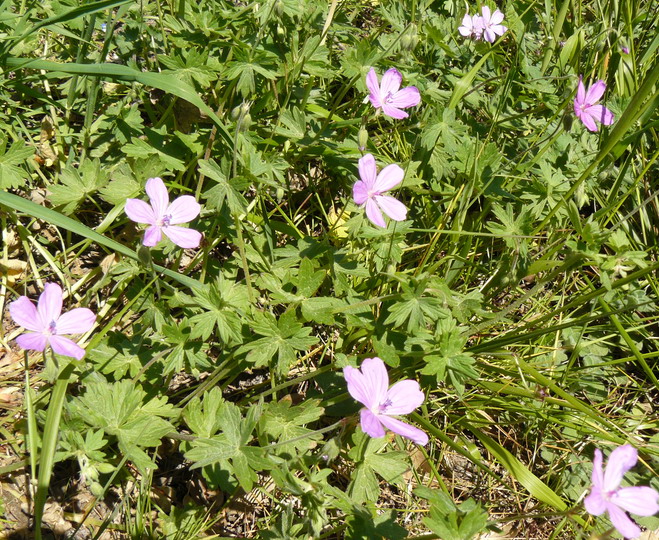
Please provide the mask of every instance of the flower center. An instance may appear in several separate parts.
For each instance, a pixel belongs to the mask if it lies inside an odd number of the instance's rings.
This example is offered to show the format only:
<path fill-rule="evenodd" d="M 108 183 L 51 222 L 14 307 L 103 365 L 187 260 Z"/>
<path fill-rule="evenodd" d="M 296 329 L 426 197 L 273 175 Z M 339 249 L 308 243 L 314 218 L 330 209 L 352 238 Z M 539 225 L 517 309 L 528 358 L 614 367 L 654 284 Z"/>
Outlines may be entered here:
<path fill-rule="evenodd" d="M 378 412 L 381 414 L 386 414 L 387 409 L 392 405 L 391 399 L 387 399 L 386 401 L 378 406 Z"/>
<path fill-rule="evenodd" d="M 53 319 L 48 325 L 46 332 L 49 335 L 53 335 L 57 333 L 56 328 L 56 323 Z"/>
<path fill-rule="evenodd" d="M 167 227 L 170 225 L 170 221 L 172 217 L 171 215 L 165 215 L 160 219 L 159 226 L 165 228 L 163 227 Z"/>
<path fill-rule="evenodd" d="M 389 104 L 393 102 L 394 96 L 393 98 L 393 94 L 390 90 L 385 97 L 384 100 L 384 101 Z"/>

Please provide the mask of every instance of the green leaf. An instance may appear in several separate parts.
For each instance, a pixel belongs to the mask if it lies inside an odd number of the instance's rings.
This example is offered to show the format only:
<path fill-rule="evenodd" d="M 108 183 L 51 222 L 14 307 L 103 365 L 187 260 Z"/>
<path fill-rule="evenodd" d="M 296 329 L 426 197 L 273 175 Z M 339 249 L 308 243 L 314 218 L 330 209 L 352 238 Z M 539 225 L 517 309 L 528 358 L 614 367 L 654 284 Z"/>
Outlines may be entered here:
<path fill-rule="evenodd" d="M 6 139 L 0 143 L 0 189 L 4 190 L 19 187 L 25 179 L 29 178 L 29 174 L 25 169 L 21 167 L 26 161 L 34 155 L 34 149 L 26 145 L 20 141 L 15 141 L 8 150 L 6 149 L 7 141 Z"/>
<path fill-rule="evenodd" d="M 297 406 L 293 406 L 290 397 L 286 397 L 278 402 L 272 402 L 267 405 L 259 424 L 262 431 L 280 443 L 292 440 L 290 443 L 278 445 L 277 449 L 294 455 L 300 450 L 305 450 L 315 447 L 317 442 L 322 440 L 322 434 L 316 433 L 303 426 L 318 420 L 324 412 L 324 408 L 319 406 L 320 400 L 308 400 Z"/>
<path fill-rule="evenodd" d="M 59 177 L 59 184 L 52 185 L 49 189 L 51 202 L 54 206 L 59 208 L 63 213 L 68 215 L 72 214 L 83 201 L 90 195 L 94 193 L 106 185 L 109 175 L 106 169 L 101 166 L 101 162 L 97 159 L 86 159 L 77 169 L 69 164 L 63 169 Z"/>
<path fill-rule="evenodd" d="M 199 160 L 199 169 L 202 174 L 210 178 L 216 182 L 215 186 L 204 192 L 204 196 L 208 201 L 209 204 L 219 210 L 226 204 L 233 215 L 245 212 L 247 207 L 247 201 L 239 190 L 246 187 L 235 180 L 237 179 L 228 180 L 224 172 L 216 162 L 212 160 Z"/>

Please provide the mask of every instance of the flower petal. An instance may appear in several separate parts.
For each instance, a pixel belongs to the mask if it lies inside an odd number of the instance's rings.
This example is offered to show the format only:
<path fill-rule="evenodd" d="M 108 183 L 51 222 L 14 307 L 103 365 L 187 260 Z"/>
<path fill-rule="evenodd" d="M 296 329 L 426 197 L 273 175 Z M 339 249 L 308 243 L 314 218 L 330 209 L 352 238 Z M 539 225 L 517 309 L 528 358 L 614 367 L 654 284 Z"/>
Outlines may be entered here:
<path fill-rule="evenodd" d="M 21 296 L 9 305 L 9 309 L 10 315 L 15 323 L 29 330 L 40 332 L 44 329 L 36 307 L 32 301 L 26 296 Z"/>
<path fill-rule="evenodd" d="M 390 101 L 390 105 L 396 108 L 407 108 L 418 105 L 420 103 L 421 99 L 419 90 L 415 86 L 410 86 L 400 90 L 395 94 L 392 97 Z"/>
<path fill-rule="evenodd" d="M 396 415 L 409 414 L 422 404 L 425 398 L 424 394 L 420 389 L 418 382 L 413 380 L 402 380 L 393 385 L 388 391 L 385 400 L 391 402 L 391 405 L 387 407 L 383 414 L 392 415 Z"/>
<path fill-rule="evenodd" d="M 48 341 L 46 336 L 43 333 L 25 333 L 18 336 L 15 340 L 20 347 L 25 350 L 30 350 L 43 351 L 46 346 Z"/>
<path fill-rule="evenodd" d="M 382 78 L 380 86 L 380 93 L 381 99 L 387 96 L 389 93 L 394 94 L 398 91 L 402 82 L 402 76 L 400 72 L 395 68 L 391 68 L 386 71 Z"/>
<path fill-rule="evenodd" d="M 376 109 L 381 107 L 380 92 L 380 88 L 378 78 L 374 68 L 371 68 L 368 73 L 366 77 L 366 85 L 370 93 L 369 98 L 372 104 Z"/>
<path fill-rule="evenodd" d="M 603 95 L 606 89 L 606 83 L 602 80 L 597 80 L 594 84 L 590 86 L 586 93 L 585 100 L 588 105 L 594 105 Z"/>
<path fill-rule="evenodd" d="M 84 333 L 92 328 L 96 320 L 96 316 L 89 308 L 75 308 L 61 315 L 56 323 L 56 334 L 79 334 Z"/>
<path fill-rule="evenodd" d="M 625 473 L 635 465 L 637 461 L 637 450 L 628 443 L 617 448 L 609 455 L 604 474 L 603 491 L 608 492 L 615 491 L 619 486 Z"/>
<path fill-rule="evenodd" d="M 491 12 L 489 7 L 487 6 L 483 6 L 481 12 L 482 10 L 482 14 L 483 24 L 486 26 L 490 24 L 491 22 Z"/>
<path fill-rule="evenodd" d="M 593 463 L 593 467 L 591 477 L 592 483 L 594 487 L 602 488 L 604 484 L 604 477 L 602 465 L 603 461 L 602 453 L 599 449 L 595 449 Z"/>
<path fill-rule="evenodd" d="M 609 503 L 607 506 L 608 514 L 613 525 L 617 530 L 621 534 L 626 538 L 639 538 L 641 531 L 636 523 L 632 521 L 624 511 L 613 504 Z"/>
<path fill-rule="evenodd" d="M 384 415 L 378 415 L 377 418 L 385 427 L 398 434 L 411 440 L 417 444 L 424 446 L 428 443 L 428 435 L 423 431 L 413 426 L 395 418 Z"/>
<path fill-rule="evenodd" d="M 504 14 L 498 9 L 496 9 L 492 14 L 490 18 L 490 23 L 494 25 L 499 25 L 504 19 Z"/>
<path fill-rule="evenodd" d="M 651 516 L 659 512 L 659 493 L 653 488 L 646 486 L 640 486 L 636 487 L 629 487 L 620 489 L 611 496 L 610 502 L 629 512 L 642 516 Z"/>
<path fill-rule="evenodd" d="M 355 183 L 353 187 L 353 198 L 356 204 L 361 206 L 365 203 L 368 198 L 368 189 L 363 181 L 360 180 Z"/>
<path fill-rule="evenodd" d="M 46 283 L 44 286 L 44 290 L 39 297 L 37 310 L 42 323 L 41 328 L 46 329 L 52 321 L 57 321 L 61 313 L 62 305 L 62 289 L 57 283 Z"/>
<path fill-rule="evenodd" d="M 347 365 L 343 370 L 344 377 L 346 381 L 349 394 L 357 401 L 369 408 L 376 405 L 373 399 L 373 395 L 368 386 L 367 381 L 359 369 Z"/>
<path fill-rule="evenodd" d="M 395 119 L 403 119 L 408 117 L 409 115 L 408 113 L 393 106 L 385 102 L 382 107 L 383 113 L 388 116 Z"/>
<path fill-rule="evenodd" d="M 201 207 L 194 197 L 189 195 L 183 195 L 174 200 L 169 206 L 166 211 L 166 215 L 170 216 L 169 224 L 174 225 L 190 222 L 200 214 Z"/>
<path fill-rule="evenodd" d="M 458 29 L 459 33 L 464 37 L 469 37 L 472 33 L 472 29 L 466 26 L 460 26 Z"/>
<path fill-rule="evenodd" d="M 495 39 L 496 41 L 496 36 L 493 30 L 489 27 L 488 27 L 484 29 L 483 35 L 484 39 L 490 43 L 494 43 Z"/>
<path fill-rule="evenodd" d="M 591 492 L 584 500 L 584 504 L 586 511 L 592 515 L 597 516 L 601 515 L 606 509 L 606 502 L 603 496 L 600 488 L 593 485 Z"/>
<path fill-rule="evenodd" d="M 79 360 L 83 358 L 85 354 L 85 350 L 68 338 L 60 336 L 54 335 L 49 337 L 49 342 L 54 352 L 63 356 L 73 357 Z"/>
<path fill-rule="evenodd" d="M 146 229 L 143 240 L 143 245 L 148 247 L 152 247 L 157 245 L 161 241 L 162 237 L 162 232 L 160 227 L 156 225 L 152 225 Z"/>
<path fill-rule="evenodd" d="M 577 115 L 582 122 L 589 131 L 593 132 L 597 132 L 598 128 L 595 122 L 592 117 L 586 112 L 581 112 Z"/>
<path fill-rule="evenodd" d="M 368 198 L 366 202 L 365 208 L 366 214 L 369 220 L 374 224 L 379 227 L 386 228 L 386 224 L 383 217 L 379 207 L 373 199 L 374 198 Z"/>
<path fill-rule="evenodd" d="M 387 215 L 392 219 L 396 221 L 402 221 L 406 219 L 407 213 L 407 207 L 402 203 L 393 197 L 389 196 L 377 195 L 374 197 L 375 201 L 381 209 Z"/>
<path fill-rule="evenodd" d="M 126 201 L 124 209 L 130 220 L 140 223 L 155 225 L 156 219 L 152 206 L 141 200 L 129 198 Z"/>
<path fill-rule="evenodd" d="M 585 104 L 585 99 L 586 93 L 585 88 L 583 82 L 583 78 L 580 74 L 577 92 L 575 100 L 575 108 L 577 103 L 580 104 Z"/>
<path fill-rule="evenodd" d="M 374 192 L 380 194 L 389 190 L 401 183 L 404 177 L 404 170 L 399 166 L 395 164 L 390 164 L 382 169 L 377 178 L 372 188 Z"/>
<path fill-rule="evenodd" d="M 506 32 L 507 28 L 503 25 L 498 24 L 496 25 L 491 25 L 491 30 L 497 35 L 501 36 Z"/>
<path fill-rule="evenodd" d="M 202 240 L 202 235 L 198 230 L 176 226 L 167 226 L 162 229 L 165 235 L 171 239 L 175 244 L 184 249 L 197 248 Z"/>
<path fill-rule="evenodd" d="M 369 410 L 365 408 L 360 410 L 360 424 L 363 431 L 370 436 L 376 438 L 384 437 L 385 431 L 377 416 Z"/>
<path fill-rule="evenodd" d="M 151 205 L 153 209 L 156 219 L 157 220 L 161 218 L 165 215 L 165 212 L 169 205 L 169 198 L 167 189 L 162 179 L 158 177 L 153 178 L 148 178 L 146 185 L 146 191 L 149 196 Z"/>
<path fill-rule="evenodd" d="M 614 116 L 612 112 L 605 107 L 601 105 L 592 105 L 586 109 L 585 114 L 589 115 L 597 122 L 599 122 L 605 125 L 611 125 L 614 120 Z"/>
<path fill-rule="evenodd" d="M 372 154 L 368 153 L 358 160 L 358 167 L 360 178 L 364 183 L 367 189 L 372 189 L 376 182 L 377 170 L 375 159 Z"/>
<path fill-rule="evenodd" d="M 366 386 L 369 393 L 373 398 L 371 403 L 377 406 L 385 401 L 389 384 L 389 380 L 387 370 L 383 361 L 379 357 L 365 358 L 360 367 L 362 373 L 364 377 Z"/>

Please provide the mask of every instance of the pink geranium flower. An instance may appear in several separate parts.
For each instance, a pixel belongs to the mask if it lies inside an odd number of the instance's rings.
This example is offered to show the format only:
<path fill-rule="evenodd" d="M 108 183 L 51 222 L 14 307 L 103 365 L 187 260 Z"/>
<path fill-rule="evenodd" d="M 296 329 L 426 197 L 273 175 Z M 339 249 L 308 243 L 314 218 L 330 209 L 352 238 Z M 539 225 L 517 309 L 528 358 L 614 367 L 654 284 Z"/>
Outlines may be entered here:
<path fill-rule="evenodd" d="M 627 516 L 626 511 L 643 516 L 651 516 L 659 511 L 659 493 L 654 489 L 646 486 L 621 488 L 620 484 L 625 473 L 637 463 L 637 450 L 628 444 L 616 448 L 610 455 L 604 472 L 602 466 L 602 453 L 599 449 L 595 450 L 592 474 L 592 488 L 591 492 L 584 501 L 585 508 L 590 514 L 598 516 L 607 511 L 614 527 L 626 538 L 637 538 L 641 533 L 640 528 Z"/>
<path fill-rule="evenodd" d="M 401 73 L 395 68 L 391 68 L 384 73 L 380 84 L 375 70 L 371 68 L 366 77 L 366 84 L 370 93 L 368 98 L 376 109 L 382 109 L 384 114 L 396 119 L 402 119 L 410 116 L 403 109 L 418 105 L 421 100 L 419 91 L 416 87 L 412 86 L 401 89 L 402 77 Z"/>
<path fill-rule="evenodd" d="M 598 129 L 596 122 L 606 125 L 611 125 L 614 120 L 614 115 L 605 106 L 596 104 L 603 95 L 606 89 L 606 83 L 602 80 L 598 80 L 586 90 L 582 81 L 582 76 L 580 76 L 578 85 L 577 94 L 574 100 L 574 110 L 575 114 L 590 131 L 597 133 Z"/>
<path fill-rule="evenodd" d="M 483 32 L 483 20 L 481 16 L 477 15 L 471 16 L 468 13 L 463 16 L 462 25 L 458 29 L 459 33 L 464 37 L 470 37 L 474 39 L 481 39 Z"/>
<path fill-rule="evenodd" d="M 404 175 L 403 169 L 395 164 L 387 165 L 378 175 L 375 159 L 371 154 L 366 154 L 359 160 L 358 165 L 361 180 L 357 181 L 353 187 L 353 196 L 355 203 L 361 206 L 365 205 L 367 217 L 376 225 L 384 228 L 386 225 L 381 210 L 385 212 L 390 218 L 399 221 L 406 219 L 407 209 L 403 203 L 390 196 L 382 195 L 402 182 Z"/>
<path fill-rule="evenodd" d="M 62 290 L 57 283 L 46 283 L 43 291 L 39 298 L 37 308 L 27 296 L 22 296 L 8 306 L 13 321 L 31 331 L 17 336 L 16 341 L 20 347 L 26 350 L 44 351 L 47 345 L 51 346 L 54 352 L 61 355 L 82 359 L 85 354 L 85 350 L 71 340 L 61 336 L 65 334 L 79 334 L 84 333 L 91 329 L 96 319 L 96 315 L 88 308 L 76 308 L 61 315 L 63 299 Z"/>
<path fill-rule="evenodd" d="M 483 6 L 481 11 L 482 15 L 480 23 L 482 26 L 483 38 L 490 43 L 494 43 L 497 35 L 502 36 L 507 31 L 507 27 L 501 24 L 504 18 L 504 14 L 496 8 L 493 14 L 488 6 Z"/>
<path fill-rule="evenodd" d="M 146 229 L 143 241 L 144 245 L 150 247 L 157 245 L 162 238 L 162 233 L 169 237 L 174 243 L 183 248 L 195 248 L 199 246 L 202 237 L 201 233 L 193 229 L 175 226 L 193 220 L 199 215 L 201 207 L 191 195 L 185 195 L 177 198 L 170 205 L 168 192 L 162 179 L 157 177 L 148 179 L 146 186 L 146 191 L 150 199 L 150 205 L 139 199 L 128 198 L 125 205 L 125 211 L 129 218 L 136 222 L 151 225 Z"/>
<path fill-rule="evenodd" d="M 345 367 L 343 371 L 350 395 L 365 406 L 360 412 L 360 422 L 363 431 L 371 437 L 379 438 L 385 435 L 384 427 L 421 445 L 427 444 L 428 440 L 427 434 L 419 429 L 393 417 L 393 415 L 409 414 L 423 403 L 424 395 L 416 381 L 410 380 L 399 381 L 389 389 L 389 381 L 386 367 L 379 357 L 364 359 L 359 370 L 350 366 Z"/>

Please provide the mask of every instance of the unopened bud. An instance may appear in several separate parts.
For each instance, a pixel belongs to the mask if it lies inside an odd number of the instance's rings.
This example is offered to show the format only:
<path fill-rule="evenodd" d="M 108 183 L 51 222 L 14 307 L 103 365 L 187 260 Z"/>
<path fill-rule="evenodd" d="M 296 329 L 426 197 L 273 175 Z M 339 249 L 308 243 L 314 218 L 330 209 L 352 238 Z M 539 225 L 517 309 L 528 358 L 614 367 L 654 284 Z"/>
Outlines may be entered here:
<path fill-rule="evenodd" d="M 281 0 L 277 0 L 274 5 L 274 10 L 277 16 L 280 17 L 283 15 L 284 11 L 284 2 Z"/>
<path fill-rule="evenodd" d="M 358 143 L 360 151 L 364 151 L 366 149 L 368 141 L 368 132 L 364 126 L 362 126 L 359 131 L 358 136 Z"/>
<path fill-rule="evenodd" d="M 418 35 L 416 30 L 414 27 L 401 38 L 401 46 L 403 50 L 410 51 L 414 50 L 418 42 Z"/>

